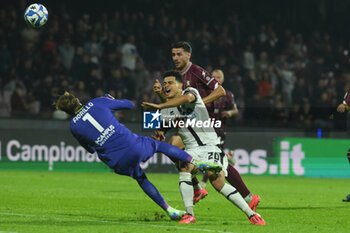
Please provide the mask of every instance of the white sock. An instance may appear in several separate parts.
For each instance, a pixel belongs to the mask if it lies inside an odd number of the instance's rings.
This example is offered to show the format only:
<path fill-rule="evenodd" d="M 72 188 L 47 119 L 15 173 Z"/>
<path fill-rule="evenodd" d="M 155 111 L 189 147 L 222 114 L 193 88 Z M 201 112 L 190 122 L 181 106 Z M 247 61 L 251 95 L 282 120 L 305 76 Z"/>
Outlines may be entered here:
<path fill-rule="evenodd" d="M 225 183 L 224 187 L 221 189 L 220 193 L 224 195 L 227 199 L 233 203 L 238 207 L 249 217 L 255 213 L 250 209 L 248 205 L 243 198 L 234 187 L 230 185 Z"/>
<path fill-rule="evenodd" d="M 187 213 L 194 215 L 193 210 L 193 199 L 194 191 L 192 183 L 191 173 L 185 172 L 179 172 L 179 182 L 180 190 L 185 208 Z"/>

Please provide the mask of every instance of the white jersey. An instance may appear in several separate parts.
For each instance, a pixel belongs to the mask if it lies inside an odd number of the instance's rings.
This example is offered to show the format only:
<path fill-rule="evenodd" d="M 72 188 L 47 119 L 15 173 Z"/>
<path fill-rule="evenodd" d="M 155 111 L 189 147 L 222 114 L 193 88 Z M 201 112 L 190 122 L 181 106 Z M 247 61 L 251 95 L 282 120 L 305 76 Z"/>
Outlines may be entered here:
<path fill-rule="evenodd" d="M 195 101 L 177 107 L 167 108 L 161 110 L 161 116 L 163 121 L 163 126 L 177 128 L 180 136 L 185 146 L 186 150 L 190 148 L 194 148 L 199 146 L 210 145 L 218 145 L 220 141 L 214 129 L 215 125 L 217 128 L 219 123 L 221 127 L 221 122 L 209 118 L 209 115 L 205 105 L 198 91 L 195 88 L 189 87 L 182 92 L 183 95 L 190 92 L 196 97 Z"/>

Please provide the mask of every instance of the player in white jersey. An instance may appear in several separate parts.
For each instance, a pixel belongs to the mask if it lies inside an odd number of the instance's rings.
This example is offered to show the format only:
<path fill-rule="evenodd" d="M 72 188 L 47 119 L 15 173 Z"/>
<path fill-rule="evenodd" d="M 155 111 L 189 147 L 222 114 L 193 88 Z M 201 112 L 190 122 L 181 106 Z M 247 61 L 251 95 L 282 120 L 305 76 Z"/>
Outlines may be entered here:
<path fill-rule="evenodd" d="M 209 178 L 211 183 L 216 190 L 241 209 L 248 217 L 253 224 L 258 225 L 265 225 L 265 221 L 261 217 L 261 216 L 253 211 L 234 187 L 225 183 L 225 175 L 227 164 L 227 157 L 216 144 L 219 144 L 219 139 L 213 127 L 220 123 L 211 120 L 201 97 L 197 90 L 191 87 L 182 91 L 182 77 L 180 73 L 175 71 L 167 71 L 163 76 L 163 82 L 166 95 L 169 100 L 161 104 L 156 104 L 145 102 L 142 105 L 147 109 L 162 109 L 163 131 L 157 131 L 156 138 L 164 140 L 164 131 L 168 128 L 177 128 L 180 136 L 185 146 L 185 151 L 189 153 L 194 158 L 201 161 L 209 161 L 222 166 L 223 170 L 218 173 L 212 172 L 208 172 Z M 181 162 L 179 166 L 180 172 L 179 171 L 180 179 L 179 184 L 185 208 L 187 213 L 179 223 L 196 223 L 193 211 L 193 188 L 191 180 L 192 178 L 191 172 L 195 171 L 195 167 L 191 164 Z"/>
<path fill-rule="evenodd" d="M 214 121 L 210 119 L 207 109 L 202 100 L 198 91 L 195 88 L 189 87 L 182 91 L 182 95 L 185 95 L 189 93 L 193 94 L 195 98 L 194 102 L 187 103 L 177 107 L 164 108 L 161 111 L 163 123 L 164 126 L 170 126 L 171 122 L 177 126 L 180 124 L 184 124 L 184 127 L 180 127 L 178 131 L 184 144 L 186 145 L 186 149 L 193 148 L 198 148 L 198 146 L 209 145 L 216 145 L 220 143 L 216 133 L 213 127 L 215 125 L 221 125 L 221 121 Z"/>

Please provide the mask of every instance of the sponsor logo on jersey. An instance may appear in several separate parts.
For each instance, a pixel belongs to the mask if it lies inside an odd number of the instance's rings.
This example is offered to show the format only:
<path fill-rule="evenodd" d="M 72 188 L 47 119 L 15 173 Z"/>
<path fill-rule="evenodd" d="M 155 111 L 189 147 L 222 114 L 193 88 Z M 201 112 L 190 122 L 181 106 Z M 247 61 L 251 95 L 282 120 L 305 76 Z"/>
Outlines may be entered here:
<path fill-rule="evenodd" d="M 104 129 L 104 130 L 100 136 L 95 140 L 95 143 L 101 146 L 103 146 L 103 145 L 115 132 L 115 127 L 112 125 L 111 124 L 108 128 Z"/>

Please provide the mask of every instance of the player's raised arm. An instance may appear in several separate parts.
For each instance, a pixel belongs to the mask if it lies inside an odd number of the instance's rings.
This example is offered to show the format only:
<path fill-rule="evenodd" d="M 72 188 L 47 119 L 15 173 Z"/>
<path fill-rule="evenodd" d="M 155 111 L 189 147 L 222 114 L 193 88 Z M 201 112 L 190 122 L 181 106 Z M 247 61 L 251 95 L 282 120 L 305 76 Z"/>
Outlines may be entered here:
<path fill-rule="evenodd" d="M 172 107 L 176 107 L 187 103 L 190 103 L 196 100 L 196 98 L 193 93 L 188 93 L 183 95 L 182 95 L 178 97 L 172 99 L 166 102 L 159 105 L 160 109 L 168 108 Z"/>
<path fill-rule="evenodd" d="M 161 101 L 162 102 L 166 102 L 167 100 L 167 98 L 164 92 L 163 91 L 162 85 L 161 84 L 157 78 L 153 86 L 153 92 L 157 94 Z"/>
<path fill-rule="evenodd" d="M 222 117 L 229 118 L 230 118 L 238 114 L 238 110 L 237 107 L 233 107 L 231 110 L 223 111 L 222 113 Z"/>
<path fill-rule="evenodd" d="M 230 118 L 238 114 L 238 112 L 239 112 L 232 93 L 228 91 L 226 97 L 227 95 L 227 110 L 226 110 L 221 113 L 222 117 L 229 118 Z"/>
<path fill-rule="evenodd" d="M 168 101 L 160 104 L 156 104 L 145 102 L 142 103 L 142 106 L 147 109 L 161 109 L 180 106 L 181 105 L 192 102 L 196 100 L 196 98 L 194 94 L 190 92 L 188 92 L 183 95 L 182 94 L 182 77 L 180 73 L 176 71 L 171 70 L 166 72 L 165 72 L 163 76 L 163 82 L 165 94 Z"/>
<path fill-rule="evenodd" d="M 134 104 L 132 101 L 125 99 L 113 99 L 115 98 L 108 94 L 107 94 L 103 97 L 101 97 L 101 98 L 106 106 L 113 110 L 117 110 L 130 109 L 134 108 Z"/>
<path fill-rule="evenodd" d="M 221 85 L 217 85 L 217 86 L 209 95 L 204 98 L 203 97 L 203 101 L 205 104 L 210 103 L 216 100 L 221 97 L 226 95 L 226 91 L 225 90 Z"/>
<path fill-rule="evenodd" d="M 210 89 L 214 90 L 207 96 L 203 98 L 203 101 L 205 104 L 210 103 L 220 98 L 221 97 L 226 95 L 226 91 L 216 79 L 206 71 L 203 69 L 197 66 L 198 67 L 194 70 L 194 74 L 196 78 Z"/>

